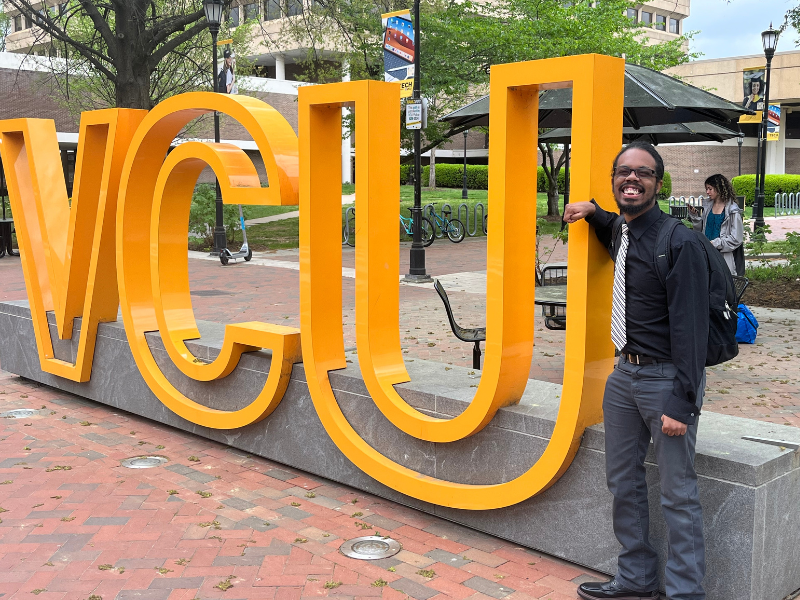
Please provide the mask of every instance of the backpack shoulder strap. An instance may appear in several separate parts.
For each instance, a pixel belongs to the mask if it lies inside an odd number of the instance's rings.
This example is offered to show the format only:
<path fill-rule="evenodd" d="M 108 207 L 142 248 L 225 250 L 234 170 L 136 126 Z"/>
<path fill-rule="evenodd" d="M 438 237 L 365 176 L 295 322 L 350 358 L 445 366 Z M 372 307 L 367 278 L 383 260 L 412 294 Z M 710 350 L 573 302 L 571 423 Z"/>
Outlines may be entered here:
<path fill-rule="evenodd" d="M 672 267 L 671 246 L 671 239 L 673 231 L 677 226 L 683 224 L 677 219 L 669 217 L 663 221 L 658 230 L 656 242 L 654 248 L 654 261 L 656 264 L 656 270 L 662 286 L 665 286 L 668 273 Z"/>

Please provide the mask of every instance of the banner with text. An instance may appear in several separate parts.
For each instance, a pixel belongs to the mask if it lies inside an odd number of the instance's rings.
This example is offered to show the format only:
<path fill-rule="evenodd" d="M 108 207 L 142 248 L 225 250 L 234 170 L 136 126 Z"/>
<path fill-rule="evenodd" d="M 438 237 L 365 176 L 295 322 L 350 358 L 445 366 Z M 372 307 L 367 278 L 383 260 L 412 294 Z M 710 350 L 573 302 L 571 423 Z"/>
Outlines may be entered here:
<path fill-rule="evenodd" d="M 399 81 L 401 86 L 401 98 L 411 97 L 413 90 L 415 41 L 414 37 L 414 29 L 409 9 L 390 13 L 382 14 L 384 61 L 384 77 L 387 82 Z"/>
<path fill-rule="evenodd" d="M 781 110 L 780 105 L 774 105 L 770 104 L 768 112 L 767 133 L 767 141 L 778 141 L 780 132 Z"/>

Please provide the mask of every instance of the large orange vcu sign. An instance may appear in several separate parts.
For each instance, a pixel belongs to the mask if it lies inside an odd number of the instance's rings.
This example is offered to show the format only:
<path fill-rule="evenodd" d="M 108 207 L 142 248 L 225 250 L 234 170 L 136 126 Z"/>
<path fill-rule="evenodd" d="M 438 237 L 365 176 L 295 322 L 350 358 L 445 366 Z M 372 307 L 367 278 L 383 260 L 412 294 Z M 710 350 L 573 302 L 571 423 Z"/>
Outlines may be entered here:
<path fill-rule="evenodd" d="M 0 122 L 0 140 L 42 371 L 76 381 L 89 381 L 98 322 L 115 321 L 119 306 L 135 362 L 152 392 L 172 411 L 191 422 L 215 429 L 236 429 L 265 419 L 282 400 L 294 363 L 303 360 L 312 401 L 326 431 L 344 455 L 371 477 L 408 496 L 446 507 L 481 510 L 510 506 L 551 487 L 572 462 L 585 427 L 602 420 L 602 389 L 614 359 L 610 335 L 611 265 L 607 254 L 582 223 L 572 226 L 569 251 L 568 318 L 563 391 L 555 428 L 545 452 L 522 476 L 494 485 L 461 484 L 423 475 L 388 459 L 359 436 L 340 410 L 329 381 L 329 371 L 345 368 L 342 315 L 340 218 L 341 107 L 355 109 L 357 186 L 356 311 L 357 350 L 365 384 L 377 407 L 398 429 L 421 440 L 450 444 L 482 430 L 501 407 L 518 403 L 528 381 L 534 340 L 535 192 L 538 92 L 549 87 L 573 87 L 572 194 L 612 206 L 608 170 L 621 144 L 624 61 L 596 54 L 494 66 L 491 73 L 489 201 L 492 208 L 487 246 L 487 311 L 485 364 L 474 399 L 463 413 L 451 419 L 432 418 L 407 404 L 392 386 L 410 380 L 401 353 L 399 330 L 399 243 L 395 199 L 399 198 L 399 119 L 385 118 L 397 111 L 401 93 L 395 84 L 365 80 L 300 88 L 298 137 L 277 110 L 254 98 L 199 92 L 169 98 L 149 112 L 114 108 L 82 115 L 74 196 L 70 205 L 61 174 L 55 127 L 51 120 L 19 119 Z M 300 205 L 301 330 L 260 322 L 227 325 L 220 355 L 208 365 L 194 357 L 185 343 L 200 336 L 190 302 L 186 237 L 191 196 L 199 174 L 207 165 L 215 171 L 225 203 Z M 146 332 L 159 331 L 170 358 L 182 373 L 201 382 L 229 376 L 243 352 L 269 348 L 273 358 L 265 386 L 249 405 L 236 411 L 213 410 L 186 397 L 161 372 L 148 346 Z M 228 144 L 187 142 L 168 152 L 173 139 L 190 120 L 215 109 L 236 119 L 256 142 L 268 174 L 269 186 L 262 188 L 253 163 L 241 149 Z M 59 339 L 71 338 L 73 319 L 83 319 L 75 365 L 56 359 L 46 316 L 54 311 Z"/>

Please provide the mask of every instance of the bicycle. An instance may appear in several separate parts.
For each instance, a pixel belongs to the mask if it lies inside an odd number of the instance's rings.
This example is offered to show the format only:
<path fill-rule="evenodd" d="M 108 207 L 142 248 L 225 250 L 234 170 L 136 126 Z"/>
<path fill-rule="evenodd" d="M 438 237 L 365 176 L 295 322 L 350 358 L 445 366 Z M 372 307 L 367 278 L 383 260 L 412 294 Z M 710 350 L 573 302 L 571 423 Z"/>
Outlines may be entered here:
<path fill-rule="evenodd" d="M 442 217 L 432 211 L 431 213 L 435 220 L 436 224 L 442 233 L 447 235 L 452 242 L 457 243 L 461 242 L 465 236 L 465 228 L 462 222 L 457 219 L 450 219 L 449 217 L 452 211 L 444 210 Z"/>
<path fill-rule="evenodd" d="M 421 217 L 421 231 L 422 243 L 425 248 L 431 245 L 435 239 L 434 227 L 431 221 L 425 217 Z M 413 227 L 413 217 L 404 217 L 399 214 L 400 224 L 404 232 L 409 236 L 413 237 L 414 230 Z M 413 214 L 413 210 L 410 207 L 408 210 Z"/>
<path fill-rule="evenodd" d="M 346 210 L 345 221 L 342 232 L 343 244 L 353 247 L 355 246 L 355 208 L 350 208 Z M 424 247 L 430 246 L 435 239 L 433 223 L 426 218 L 422 217 L 422 242 Z M 413 237 L 413 218 L 399 215 L 400 224 L 406 234 Z"/>

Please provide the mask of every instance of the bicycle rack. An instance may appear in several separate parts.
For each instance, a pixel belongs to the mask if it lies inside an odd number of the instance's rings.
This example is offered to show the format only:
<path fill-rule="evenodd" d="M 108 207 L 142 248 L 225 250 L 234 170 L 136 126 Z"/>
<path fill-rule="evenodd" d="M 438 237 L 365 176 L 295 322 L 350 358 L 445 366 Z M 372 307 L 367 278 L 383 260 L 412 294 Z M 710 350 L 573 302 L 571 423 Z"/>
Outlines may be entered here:
<path fill-rule="evenodd" d="M 800 214 L 800 193 L 775 193 L 774 212 L 775 216 L 784 216 Z"/>
<path fill-rule="evenodd" d="M 476 203 L 473 207 L 473 226 L 470 230 L 469 217 L 469 207 L 465 202 L 458 205 L 456 218 L 463 222 L 467 235 L 471 237 L 477 236 L 480 228 L 483 232 L 485 236 L 486 232 L 483 227 L 484 216 L 486 214 L 484 205 L 481 203 Z M 477 216 L 477 210 L 480 205 L 481 212 L 480 221 Z M 465 216 L 462 220 L 462 208 Z"/>
<path fill-rule="evenodd" d="M 349 227 L 350 220 L 351 214 L 355 219 L 355 207 L 347 207 L 345 214 L 345 222 L 343 228 L 343 235 L 342 244 L 346 244 L 350 234 Z"/>

